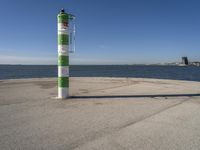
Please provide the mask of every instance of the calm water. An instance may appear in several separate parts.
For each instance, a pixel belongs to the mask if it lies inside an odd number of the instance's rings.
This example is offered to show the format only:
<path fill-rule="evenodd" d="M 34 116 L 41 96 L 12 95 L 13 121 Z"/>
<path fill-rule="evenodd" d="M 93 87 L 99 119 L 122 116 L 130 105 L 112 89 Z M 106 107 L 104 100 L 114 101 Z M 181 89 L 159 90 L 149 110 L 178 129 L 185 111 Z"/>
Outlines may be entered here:
<path fill-rule="evenodd" d="M 71 66 L 70 69 L 70 76 L 77 77 L 127 77 L 148 78 L 169 79 L 181 80 L 200 81 L 200 67 L 190 66 L 185 67 L 177 66 L 152 66 L 132 65 L 134 66 L 126 65 L 111 65 L 89 66 L 81 66 L 75 65 L 77 66 Z M 52 77 L 57 77 L 57 66 L 49 65 L 0 65 L 0 79 L 8 79 L 27 78 L 31 78 Z"/>

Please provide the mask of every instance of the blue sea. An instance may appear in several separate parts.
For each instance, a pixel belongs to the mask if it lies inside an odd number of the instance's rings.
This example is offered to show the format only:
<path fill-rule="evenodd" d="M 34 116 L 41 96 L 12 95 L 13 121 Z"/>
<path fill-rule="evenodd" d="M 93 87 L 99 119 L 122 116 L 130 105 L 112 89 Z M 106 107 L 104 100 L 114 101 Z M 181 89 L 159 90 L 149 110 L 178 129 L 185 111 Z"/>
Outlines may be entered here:
<path fill-rule="evenodd" d="M 192 66 L 168 66 L 148 65 L 72 65 L 74 66 L 70 66 L 70 76 L 75 77 L 124 77 L 147 78 L 166 79 L 183 80 L 196 81 L 200 81 L 200 67 Z M 8 79 L 31 78 L 38 78 L 53 77 L 57 77 L 57 66 L 55 65 L 0 65 L 0 80 L 4 79 Z"/>

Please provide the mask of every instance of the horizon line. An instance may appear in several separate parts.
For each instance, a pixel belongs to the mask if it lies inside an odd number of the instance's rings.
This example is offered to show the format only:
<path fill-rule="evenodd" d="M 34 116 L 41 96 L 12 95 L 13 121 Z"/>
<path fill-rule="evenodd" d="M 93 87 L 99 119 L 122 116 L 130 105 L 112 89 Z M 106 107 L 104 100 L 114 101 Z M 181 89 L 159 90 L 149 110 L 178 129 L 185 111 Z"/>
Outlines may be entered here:
<path fill-rule="evenodd" d="M 138 63 L 134 64 L 69 64 L 72 65 L 92 65 L 90 66 L 95 65 L 170 65 L 179 63 L 180 62 L 176 62 L 172 63 L 153 63 L 151 64 L 152 63 L 148 64 L 143 63 L 145 64 L 140 63 L 136 64 Z M 55 64 L 0 64 L 1 65 L 43 65 L 50 66 L 48 65 L 57 66 L 59 65 Z"/>

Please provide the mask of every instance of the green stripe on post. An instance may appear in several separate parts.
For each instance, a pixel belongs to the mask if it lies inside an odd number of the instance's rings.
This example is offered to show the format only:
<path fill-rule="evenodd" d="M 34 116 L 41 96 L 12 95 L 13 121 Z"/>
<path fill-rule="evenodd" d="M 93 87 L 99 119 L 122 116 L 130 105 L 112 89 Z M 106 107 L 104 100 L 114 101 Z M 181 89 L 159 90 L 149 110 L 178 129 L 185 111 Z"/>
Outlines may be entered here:
<path fill-rule="evenodd" d="M 58 15 L 58 23 L 61 23 L 68 22 L 68 14 L 64 13 L 62 15 L 62 13 Z"/>
<path fill-rule="evenodd" d="M 69 56 L 60 55 L 59 57 L 58 55 L 58 66 L 69 66 Z"/>
<path fill-rule="evenodd" d="M 61 45 L 68 45 L 69 44 L 69 40 L 68 35 L 60 34 L 58 36 L 58 44 Z"/>
<path fill-rule="evenodd" d="M 69 78 L 67 77 L 58 77 L 58 86 L 61 87 L 69 87 Z"/>

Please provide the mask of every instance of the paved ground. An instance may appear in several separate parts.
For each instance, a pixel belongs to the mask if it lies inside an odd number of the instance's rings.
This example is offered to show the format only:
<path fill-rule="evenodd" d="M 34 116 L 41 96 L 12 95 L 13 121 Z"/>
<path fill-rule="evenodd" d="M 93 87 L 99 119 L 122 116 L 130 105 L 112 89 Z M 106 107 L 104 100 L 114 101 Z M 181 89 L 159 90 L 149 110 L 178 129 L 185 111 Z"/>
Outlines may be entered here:
<path fill-rule="evenodd" d="M 55 79 L 32 79 L 0 81 L 0 150 L 43 150 L 69 150 L 73 149 L 78 150 L 114 150 L 153 149 L 178 150 L 200 149 L 200 96 L 196 96 L 200 93 L 200 82 L 194 82 L 146 79 L 98 78 L 71 78 L 71 89 L 70 94 L 75 97 L 63 101 L 52 98 L 57 94 Z M 146 94 L 146 98 L 141 96 Z"/>

